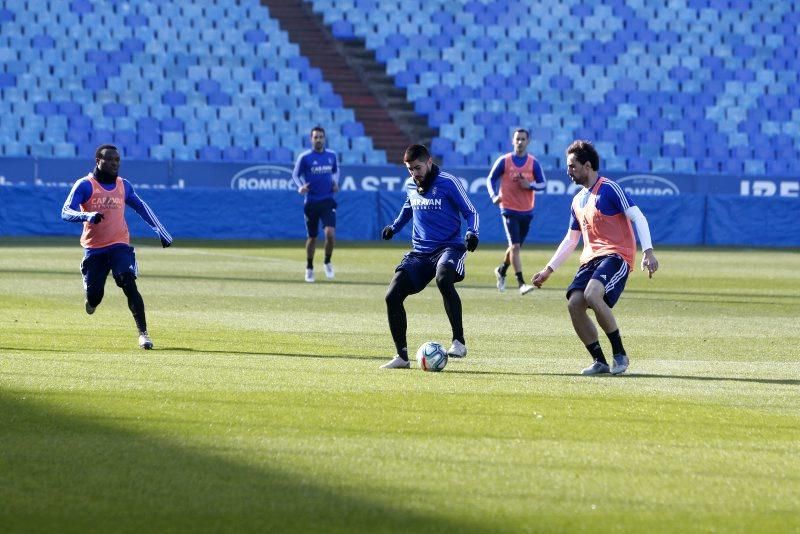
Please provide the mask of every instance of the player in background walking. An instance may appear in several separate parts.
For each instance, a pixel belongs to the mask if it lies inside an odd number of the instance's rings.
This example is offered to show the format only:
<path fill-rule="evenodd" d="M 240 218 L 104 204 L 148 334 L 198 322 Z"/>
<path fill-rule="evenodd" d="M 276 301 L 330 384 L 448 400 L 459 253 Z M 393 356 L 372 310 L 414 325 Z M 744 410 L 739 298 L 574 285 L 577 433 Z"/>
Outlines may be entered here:
<path fill-rule="evenodd" d="M 591 142 L 578 140 L 572 143 L 566 151 L 568 173 L 573 182 L 583 187 L 572 200 L 569 228 L 565 237 L 544 269 L 532 276 L 532 284 L 539 288 L 574 250 L 582 236 L 584 247 L 580 259 L 580 267 L 566 293 L 568 308 L 574 329 L 593 359 L 593 364 L 582 371 L 583 375 L 612 374 L 617 375 L 625 372 L 629 365 L 629 358 L 624 348 L 616 320 L 611 310 L 623 292 L 629 272 L 633 265 L 636 252 L 636 244 L 631 222 L 635 227 L 643 252 L 641 270 L 647 270 L 650 278 L 659 266 L 653 251 L 649 228 L 646 218 L 625 191 L 616 183 L 599 175 L 599 155 Z M 597 329 L 588 314 L 589 307 L 593 310 L 597 321 L 610 341 L 613 353 L 613 358 L 610 368 L 600 345 Z"/>
<path fill-rule="evenodd" d="M 153 344 L 148 334 L 144 303 L 136 284 L 138 269 L 134 251 L 129 242 L 129 233 L 125 217 L 125 207 L 130 206 L 158 235 L 164 248 L 169 247 L 173 239 L 146 203 L 140 199 L 129 182 L 118 175 L 120 164 L 120 155 L 116 146 L 107 144 L 96 149 L 96 165 L 93 171 L 74 184 L 62 208 L 61 218 L 67 222 L 83 222 L 83 230 L 80 241 L 85 250 L 81 266 L 85 291 L 85 311 L 92 315 L 103 299 L 106 280 L 110 271 L 117 285 L 124 293 L 138 330 L 138 344 L 143 349 L 153 349 Z"/>
<path fill-rule="evenodd" d="M 335 243 L 336 211 L 337 204 L 333 196 L 339 189 L 338 182 L 339 172 L 337 154 L 325 148 L 326 142 L 325 130 L 317 125 L 311 131 L 310 137 L 312 148 L 301 153 L 297 158 L 292 176 L 298 188 L 298 193 L 305 195 L 304 214 L 307 233 L 306 248 L 307 262 L 304 281 L 313 283 L 315 280 L 313 263 L 320 223 L 322 224 L 325 237 L 324 271 L 328 279 L 334 279 L 335 273 L 331 260 Z"/>
<path fill-rule="evenodd" d="M 412 250 L 406 253 L 397 268 L 385 296 L 390 329 L 397 353 L 395 357 L 381 368 L 390 369 L 409 368 L 407 344 L 407 318 L 403 303 L 406 297 L 421 291 L 434 279 L 441 294 L 452 331 L 452 344 L 447 352 L 450 357 L 463 358 L 467 353 L 462 322 L 462 305 L 454 284 L 464 279 L 466 254 L 478 247 L 479 217 L 461 182 L 435 165 L 426 147 L 422 145 L 410 145 L 404 153 L 404 162 L 411 176 L 403 185 L 407 195 L 396 221 L 382 229 L 382 239 L 389 240 L 412 220 Z M 461 237 L 461 217 L 467 221 L 466 237 Z"/>
<path fill-rule="evenodd" d="M 503 262 L 495 269 L 496 287 L 501 292 L 505 291 L 506 275 L 509 266 L 513 265 L 520 294 L 525 295 L 535 288 L 525 283 L 520 254 L 520 249 L 528 234 L 532 220 L 535 201 L 535 192 L 543 190 L 546 184 L 546 179 L 540 164 L 527 150 L 530 138 L 528 130 L 520 128 L 513 132 L 512 141 L 514 151 L 499 157 L 495 162 L 487 179 L 487 189 L 494 204 L 499 205 L 503 225 L 508 243 Z"/>

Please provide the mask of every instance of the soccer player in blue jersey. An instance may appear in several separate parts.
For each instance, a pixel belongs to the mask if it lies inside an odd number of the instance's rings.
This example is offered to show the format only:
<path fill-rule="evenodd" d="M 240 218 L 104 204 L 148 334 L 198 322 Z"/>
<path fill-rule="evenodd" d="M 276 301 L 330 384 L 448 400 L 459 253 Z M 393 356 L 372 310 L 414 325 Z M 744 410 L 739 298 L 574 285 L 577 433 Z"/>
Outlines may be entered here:
<path fill-rule="evenodd" d="M 335 242 L 336 210 L 337 204 L 333 196 L 339 189 L 338 183 L 339 171 L 336 153 L 325 148 L 326 136 L 324 129 L 316 125 L 311 131 L 311 139 L 312 149 L 302 152 L 297 158 L 292 176 L 298 188 L 298 193 L 305 195 L 304 212 L 307 233 L 306 248 L 307 263 L 304 281 L 312 283 L 315 281 L 313 262 L 320 222 L 323 227 L 325 238 L 325 249 L 324 268 L 327 279 L 334 279 L 335 273 L 331 260 Z"/>
<path fill-rule="evenodd" d="M 144 349 L 150 349 L 154 347 L 147 331 L 144 302 L 136 284 L 138 269 L 133 247 L 129 245 L 129 234 L 125 216 L 125 207 L 130 206 L 159 236 L 163 247 L 170 247 L 173 239 L 146 203 L 140 199 L 129 182 L 118 175 L 120 164 L 120 155 L 116 146 L 105 144 L 96 149 L 96 165 L 93 171 L 75 182 L 62 208 L 61 218 L 67 222 L 83 222 L 83 230 L 80 241 L 85 250 L 81 266 L 85 291 L 85 309 L 88 314 L 93 314 L 103 298 L 107 275 L 111 272 L 117 285 L 124 292 L 139 333 L 139 346 Z"/>
<path fill-rule="evenodd" d="M 503 262 L 495 269 L 496 287 L 502 293 L 505 289 L 507 268 L 513 264 L 520 294 L 525 295 L 535 288 L 525 283 L 520 255 L 520 249 L 528 234 L 532 220 L 536 191 L 541 191 L 545 188 L 546 180 L 541 166 L 534 156 L 528 154 L 529 132 L 525 129 L 520 128 L 515 130 L 512 137 L 513 151 L 498 158 L 494 164 L 487 179 L 487 189 L 494 204 L 499 205 L 503 224 L 508 243 Z"/>
<path fill-rule="evenodd" d="M 582 375 L 623 374 L 629 366 L 629 358 L 624 348 L 616 320 L 611 309 L 622 294 L 636 255 L 636 243 L 631 222 L 635 227 L 643 252 L 641 270 L 647 270 L 651 279 L 659 264 L 654 254 L 647 220 L 639 208 L 617 183 L 599 175 L 599 155 L 591 142 L 579 140 L 572 143 L 566 151 L 568 174 L 574 183 L 583 187 L 572 200 L 569 228 L 565 237 L 544 269 L 533 276 L 532 284 L 539 288 L 549 277 L 573 252 L 581 238 L 585 241 L 579 268 L 572 283 L 567 289 L 568 308 L 574 329 L 593 359 L 593 364 L 582 370 Z M 593 310 L 597 322 L 606 334 L 613 350 L 613 360 L 609 366 L 599 342 L 597 329 L 588 314 L 589 307 Z"/>
<path fill-rule="evenodd" d="M 398 216 L 393 223 L 383 228 L 382 239 L 389 240 L 412 220 L 412 250 L 406 254 L 397 268 L 385 296 L 390 329 L 397 353 L 395 357 L 381 368 L 390 369 L 410 368 L 406 339 L 407 319 L 403 302 L 407 296 L 420 292 L 435 278 L 452 330 L 452 344 L 447 352 L 450 357 L 463 358 L 467 353 L 462 324 L 462 310 L 460 298 L 454 284 L 464 279 L 466 253 L 477 249 L 479 238 L 479 217 L 462 184 L 457 178 L 441 170 L 434 164 L 427 148 L 419 144 L 409 146 L 404 154 L 404 162 L 411 176 L 404 185 L 407 196 Z M 461 217 L 467 221 L 466 237 L 461 237 Z"/>

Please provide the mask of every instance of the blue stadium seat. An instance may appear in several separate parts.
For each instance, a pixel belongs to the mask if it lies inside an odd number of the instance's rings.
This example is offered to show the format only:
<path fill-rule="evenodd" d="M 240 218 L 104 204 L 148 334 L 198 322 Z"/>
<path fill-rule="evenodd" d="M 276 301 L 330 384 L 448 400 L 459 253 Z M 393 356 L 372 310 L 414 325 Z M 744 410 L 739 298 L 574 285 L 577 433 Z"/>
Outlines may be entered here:
<path fill-rule="evenodd" d="M 56 157 L 60 157 L 69 158 L 77 156 L 76 147 L 71 143 L 55 143 L 53 146 L 53 155 Z"/>
<path fill-rule="evenodd" d="M 132 144 L 122 147 L 120 147 L 122 151 L 123 155 L 126 159 L 143 160 L 148 159 L 150 156 L 148 148 L 144 146 L 136 144 Z"/>
<path fill-rule="evenodd" d="M 270 151 L 274 162 L 279 163 L 293 163 L 294 160 L 292 151 L 284 147 L 276 147 Z"/>
<path fill-rule="evenodd" d="M 269 149 L 265 147 L 254 147 L 246 150 L 246 159 L 250 161 L 268 161 L 272 160 L 272 155 Z"/>

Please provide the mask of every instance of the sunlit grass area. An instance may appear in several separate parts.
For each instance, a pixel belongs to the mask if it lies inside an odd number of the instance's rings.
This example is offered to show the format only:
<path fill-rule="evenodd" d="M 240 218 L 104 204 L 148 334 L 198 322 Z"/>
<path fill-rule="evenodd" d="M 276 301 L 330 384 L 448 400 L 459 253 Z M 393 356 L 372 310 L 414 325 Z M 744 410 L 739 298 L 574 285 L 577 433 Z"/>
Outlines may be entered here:
<path fill-rule="evenodd" d="M 336 280 L 326 281 L 318 265 L 317 283 L 305 284 L 303 243 L 237 243 L 181 242 L 166 251 L 148 241 L 136 247 L 153 351 L 138 350 L 136 330 L 121 291 L 109 280 L 104 301 L 93 316 L 85 314 L 79 266 L 82 252 L 73 240 L 0 240 L 0 531 L 414 531 L 790 531 L 800 529 L 800 328 L 800 254 L 794 251 L 658 250 L 662 267 L 652 280 L 635 271 L 615 311 L 632 364 L 626 376 L 592 378 L 577 375 L 590 359 L 569 324 L 564 292 L 577 266 L 577 256 L 551 277 L 545 288 L 524 296 L 496 292 L 492 270 L 503 255 L 500 247 L 482 247 L 468 257 L 466 281 L 459 284 L 469 356 L 462 361 L 451 361 L 443 373 L 378 370 L 394 353 L 385 314 L 384 291 L 405 249 L 399 244 L 340 244 L 335 253 Z M 407 300 L 410 350 L 427 340 L 450 343 L 450 331 L 439 294 L 434 285 Z M 527 279 L 549 259 L 552 248 L 527 248 L 522 256 Z"/>

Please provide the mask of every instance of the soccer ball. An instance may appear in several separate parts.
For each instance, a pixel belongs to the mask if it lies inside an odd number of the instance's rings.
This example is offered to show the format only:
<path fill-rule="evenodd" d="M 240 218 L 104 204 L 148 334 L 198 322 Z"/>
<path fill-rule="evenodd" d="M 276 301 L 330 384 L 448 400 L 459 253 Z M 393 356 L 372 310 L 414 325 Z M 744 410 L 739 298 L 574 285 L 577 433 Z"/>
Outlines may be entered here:
<path fill-rule="evenodd" d="M 445 349 L 440 343 L 428 341 L 422 344 L 417 351 L 416 356 L 420 368 L 426 371 L 438 372 L 444 369 L 448 361 L 448 357 Z"/>

